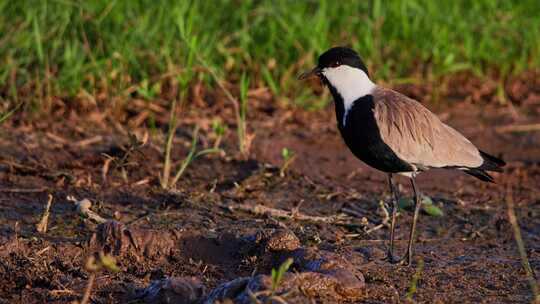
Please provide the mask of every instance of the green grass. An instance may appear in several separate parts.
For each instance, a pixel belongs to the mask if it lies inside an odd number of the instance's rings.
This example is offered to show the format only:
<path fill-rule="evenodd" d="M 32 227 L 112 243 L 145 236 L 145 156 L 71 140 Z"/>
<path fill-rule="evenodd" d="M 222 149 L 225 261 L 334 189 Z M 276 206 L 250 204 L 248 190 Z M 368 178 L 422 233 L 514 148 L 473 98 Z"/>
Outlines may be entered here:
<path fill-rule="evenodd" d="M 0 0 L 0 92 L 3 99 L 16 102 L 21 96 L 39 102 L 51 102 L 53 97 L 69 101 L 85 91 L 94 96 L 103 91 L 108 96 L 129 96 L 131 87 L 143 98 L 151 100 L 160 94 L 163 77 L 170 77 L 180 86 L 186 86 L 195 81 L 201 81 L 214 86 L 212 77 L 192 67 L 199 66 L 197 57 L 216 70 L 220 77 L 236 83 L 244 72 L 248 74 L 251 86 L 267 86 L 276 94 L 287 96 L 306 96 L 306 90 L 294 81 L 299 70 L 313 64 L 317 54 L 334 45 L 351 45 L 362 54 L 378 79 L 404 81 L 421 67 L 427 67 L 433 75 L 438 76 L 465 69 L 482 76 L 493 70 L 504 75 L 540 67 L 540 0 L 494 1 L 490 0 L 460 1 L 401 0 L 397 1 L 294 1 L 284 0 L 262 1 L 141 1 Z"/>

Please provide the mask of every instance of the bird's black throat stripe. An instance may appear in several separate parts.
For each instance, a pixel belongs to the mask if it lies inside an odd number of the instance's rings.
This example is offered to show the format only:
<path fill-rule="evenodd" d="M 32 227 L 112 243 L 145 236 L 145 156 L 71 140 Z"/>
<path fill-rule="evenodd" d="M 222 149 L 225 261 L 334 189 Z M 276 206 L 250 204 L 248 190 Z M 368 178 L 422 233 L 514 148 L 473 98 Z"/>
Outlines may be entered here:
<path fill-rule="evenodd" d="M 382 140 L 375 116 L 374 112 L 375 108 L 374 100 L 372 95 L 367 95 L 357 99 L 347 113 L 346 122 L 344 126 L 342 124 L 343 115 L 345 114 L 344 102 L 340 94 L 330 84 L 329 87 L 335 101 L 336 117 L 338 123 L 338 127 L 346 144 L 355 156 L 370 166 L 382 171 L 394 173 L 414 171 L 413 167 L 408 163 L 399 158 L 391 148 Z"/>

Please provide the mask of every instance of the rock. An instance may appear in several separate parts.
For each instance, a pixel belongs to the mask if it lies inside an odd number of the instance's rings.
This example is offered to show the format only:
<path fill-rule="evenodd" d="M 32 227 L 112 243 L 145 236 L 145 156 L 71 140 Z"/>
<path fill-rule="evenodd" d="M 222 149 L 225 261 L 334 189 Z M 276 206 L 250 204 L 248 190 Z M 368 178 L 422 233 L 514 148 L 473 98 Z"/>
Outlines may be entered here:
<path fill-rule="evenodd" d="M 153 282 L 136 297 L 137 300 L 141 300 L 145 303 L 154 304 L 191 304 L 198 303 L 204 295 L 205 290 L 203 285 L 198 279 L 191 277 L 173 277 L 159 280 Z"/>

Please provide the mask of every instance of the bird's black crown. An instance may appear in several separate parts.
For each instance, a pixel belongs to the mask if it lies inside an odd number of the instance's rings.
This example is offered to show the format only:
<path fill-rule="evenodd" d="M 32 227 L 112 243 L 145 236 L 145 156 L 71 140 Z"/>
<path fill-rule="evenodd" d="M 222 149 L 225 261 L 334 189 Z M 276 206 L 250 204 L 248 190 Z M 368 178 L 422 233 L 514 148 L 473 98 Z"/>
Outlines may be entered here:
<path fill-rule="evenodd" d="M 364 63 L 358 54 L 353 50 L 349 48 L 345 47 L 333 47 L 318 57 L 318 68 L 323 69 L 329 67 L 336 67 L 342 65 L 346 65 L 357 68 L 362 70 L 369 75 L 366 67 Z"/>

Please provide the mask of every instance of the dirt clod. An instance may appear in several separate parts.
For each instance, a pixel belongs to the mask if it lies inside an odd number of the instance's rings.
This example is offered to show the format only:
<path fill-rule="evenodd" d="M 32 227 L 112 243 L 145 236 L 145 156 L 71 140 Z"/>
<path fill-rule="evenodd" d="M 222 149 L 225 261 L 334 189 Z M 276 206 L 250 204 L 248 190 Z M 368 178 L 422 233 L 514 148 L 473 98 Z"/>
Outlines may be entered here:
<path fill-rule="evenodd" d="M 253 303 L 252 298 L 254 296 L 258 299 L 264 301 L 273 295 L 282 295 L 286 294 L 287 299 L 292 303 L 304 303 L 303 297 L 324 299 L 331 302 L 340 301 L 353 301 L 360 298 L 363 292 L 363 283 L 342 269 L 333 273 L 304 272 L 300 273 L 286 273 L 277 289 L 272 292 L 272 278 L 268 275 L 257 275 L 253 277 L 249 277 L 239 278 L 219 286 L 210 293 L 206 299 L 205 303 L 208 304 L 229 299 L 236 303 Z"/>
<path fill-rule="evenodd" d="M 218 301 L 223 301 L 227 299 L 236 299 L 243 295 L 246 290 L 246 288 L 252 278 L 246 277 L 241 277 L 225 283 L 219 286 L 210 292 L 206 299 L 204 303 L 207 304 L 212 304 Z"/>
<path fill-rule="evenodd" d="M 278 289 L 271 293 L 271 276 L 263 274 L 236 279 L 221 285 L 212 291 L 209 295 L 206 303 L 212 303 L 226 299 L 231 299 L 236 303 L 251 303 L 252 292 L 263 298 L 282 293 L 293 294 L 301 294 L 313 298 L 323 298 L 335 301 L 344 300 L 351 301 L 357 299 L 361 296 L 365 284 L 362 272 L 355 270 L 354 266 L 336 254 L 316 248 L 304 248 L 300 246 L 300 241 L 292 231 L 286 230 L 278 230 L 274 231 L 259 231 L 253 236 L 245 238 L 255 240 L 251 245 L 259 248 L 254 251 L 260 253 L 258 268 L 269 273 L 270 267 L 277 268 L 286 259 L 290 257 L 294 259 L 293 269 L 294 273 L 290 272 L 286 273 Z"/>
<path fill-rule="evenodd" d="M 127 254 L 131 254 L 137 257 L 145 256 L 145 258 L 164 257 L 169 256 L 171 251 L 177 248 L 178 244 L 178 240 L 179 232 L 172 230 L 163 232 L 141 229 L 132 229 L 126 228 L 124 224 L 111 220 L 97 226 L 95 233 L 91 237 L 88 243 L 88 248 L 94 252 L 101 251 L 112 254 L 116 256 L 121 256 Z"/>
<path fill-rule="evenodd" d="M 300 247 L 300 241 L 296 235 L 292 231 L 288 230 L 278 230 L 270 233 L 266 232 L 262 232 L 258 233 L 257 238 L 263 245 L 264 243 L 264 250 L 272 252 L 287 251 L 291 251 L 295 250 Z"/>
<path fill-rule="evenodd" d="M 153 282 L 135 298 L 142 300 L 146 303 L 153 304 L 192 304 L 197 303 L 204 294 L 205 289 L 201 282 L 197 278 L 191 277 L 173 277 L 155 281 Z"/>

